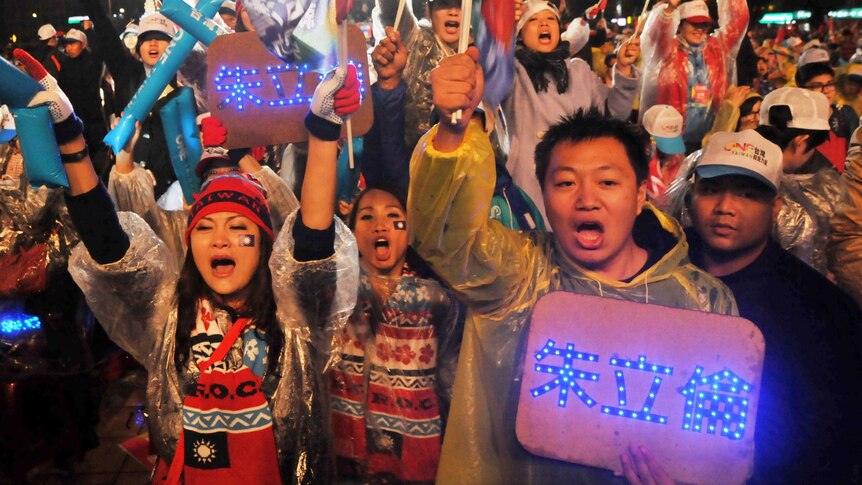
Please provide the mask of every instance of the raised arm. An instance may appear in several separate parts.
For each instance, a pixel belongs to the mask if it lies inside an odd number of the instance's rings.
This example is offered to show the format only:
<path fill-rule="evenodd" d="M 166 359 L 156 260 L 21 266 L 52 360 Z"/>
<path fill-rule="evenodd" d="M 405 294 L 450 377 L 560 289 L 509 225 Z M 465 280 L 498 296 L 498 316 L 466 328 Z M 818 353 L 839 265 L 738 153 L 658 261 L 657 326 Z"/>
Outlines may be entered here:
<path fill-rule="evenodd" d="M 540 254 L 529 237 L 509 230 L 488 217 L 495 180 L 494 154 L 487 136 L 477 121 L 469 121 L 482 96 L 483 76 L 477 61 L 479 52 L 471 46 L 466 53 L 445 58 L 431 74 L 435 106 L 443 121 L 432 129 L 419 141 L 411 160 L 411 180 L 408 203 L 408 218 L 412 225 L 411 245 L 467 304 L 478 311 L 492 312 L 502 307 L 531 301 Z M 449 122 L 451 114 L 462 109 L 461 121 L 454 125 Z"/>
<path fill-rule="evenodd" d="M 161 341 L 161 331 L 172 301 L 170 287 L 176 281 L 177 271 L 174 259 L 143 221 L 132 214 L 119 219 L 111 200 L 93 168 L 82 133 L 83 124 L 73 111 L 68 99 L 37 61 L 22 51 L 16 49 L 15 56 L 46 89 L 36 94 L 29 106 L 45 104 L 49 106 L 54 126 L 54 131 L 69 184 L 66 201 L 70 215 L 83 244 L 74 248 L 69 266 L 70 273 L 84 293 L 90 306 L 112 340 L 146 366 L 151 363 L 152 352 Z"/>
<path fill-rule="evenodd" d="M 80 0 L 85 12 L 92 22 L 92 28 L 86 31 L 90 44 L 96 56 L 105 62 L 109 72 L 116 78 L 123 76 L 129 62 L 133 60 L 128 50 L 114 28 L 108 15 L 99 0 Z"/>
<path fill-rule="evenodd" d="M 673 14 L 679 5 L 681 0 L 670 0 L 665 4 L 661 4 L 652 9 L 646 19 L 641 37 L 641 41 L 643 44 L 644 53 L 650 58 L 643 60 L 646 62 L 659 62 L 666 57 L 673 47 L 673 39 L 676 34 L 676 30 L 679 25 L 679 18 Z"/>
<path fill-rule="evenodd" d="M 724 50 L 730 57 L 735 58 L 742 40 L 745 36 L 748 27 L 749 19 L 749 12 L 747 0 L 717 0 L 718 14 L 718 19 L 719 29 L 715 34 L 721 43 Z"/>
<path fill-rule="evenodd" d="M 374 123 L 364 139 L 364 157 L 362 167 L 362 173 L 368 186 L 397 186 L 407 190 L 409 182 L 409 169 L 410 149 L 407 145 L 405 138 L 406 123 L 405 118 L 406 87 L 401 75 L 407 60 L 407 49 L 401 41 L 401 35 L 390 27 L 386 27 L 387 36 L 378 43 L 371 55 L 374 67 L 378 74 L 378 80 L 371 88 L 374 110 Z"/>

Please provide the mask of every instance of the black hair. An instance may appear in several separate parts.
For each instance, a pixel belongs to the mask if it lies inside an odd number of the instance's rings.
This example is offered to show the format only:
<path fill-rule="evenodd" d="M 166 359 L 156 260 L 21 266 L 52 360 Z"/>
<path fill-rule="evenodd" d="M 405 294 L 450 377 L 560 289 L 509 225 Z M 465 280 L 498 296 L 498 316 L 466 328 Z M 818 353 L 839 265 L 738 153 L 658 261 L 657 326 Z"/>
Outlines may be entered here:
<path fill-rule="evenodd" d="M 268 263 L 272 250 L 273 242 L 265 231 L 260 230 L 260 255 L 257 268 L 246 288 L 248 295 L 243 308 L 235 312 L 237 316 L 251 318 L 258 337 L 265 340 L 268 348 L 268 372 L 275 371 L 279 362 L 279 356 L 284 345 L 284 335 L 276 319 L 276 306 L 272 286 L 272 278 Z M 182 372 L 191 355 L 191 332 L 195 328 L 199 298 L 206 297 L 216 307 L 220 306 L 211 290 L 206 284 L 195 264 L 190 245 L 189 246 L 176 288 L 177 321 L 174 363 L 178 372 Z M 233 316 L 233 310 L 228 309 Z"/>
<path fill-rule="evenodd" d="M 783 105 L 776 105 L 769 108 L 768 116 L 767 120 L 770 125 L 761 125 L 755 130 L 765 138 L 778 146 L 783 151 L 787 148 L 792 140 L 798 136 L 803 135 L 809 135 L 806 148 L 806 152 L 811 150 L 823 143 L 829 138 L 829 130 L 819 130 L 792 128 L 787 126 L 793 118 L 789 106 Z"/>
<path fill-rule="evenodd" d="M 736 126 L 735 131 L 738 131 L 741 123 L 741 118 L 748 115 L 753 114 L 752 108 L 758 103 L 762 101 L 762 97 L 758 95 L 754 95 L 747 98 L 741 103 L 739 108 L 740 118 L 737 122 Z"/>
<path fill-rule="evenodd" d="M 538 52 L 526 47 L 518 31 L 516 42 L 515 56 L 522 66 L 530 79 L 536 93 L 547 92 L 549 85 L 549 78 L 555 82 L 558 94 L 564 94 L 568 89 L 569 83 L 568 60 L 571 56 L 568 42 L 560 38 L 557 47 L 549 52 Z M 561 34 L 563 29 L 560 19 L 556 18 Z"/>
<path fill-rule="evenodd" d="M 816 62 L 804 65 L 798 68 L 795 74 L 795 81 L 798 87 L 803 88 L 809 81 L 815 77 L 826 74 L 831 75 L 834 80 L 835 74 L 834 69 L 827 63 Z"/>
<path fill-rule="evenodd" d="M 606 56 L 604 60 L 604 64 L 606 68 L 610 68 L 611 66 L 611 62 L 616 59 L 617 59 L 617 54 L 615 53 L 611 53 L 607 55 Z"/>
<path fill-rule="evenodd" d="M 362 199 L 366 194 L 373 190 L 377 190 L 385 192 L 395 197 L 406 214 L 407 210 L 407 191 L 400 186 L 383 183 L 373 185 L 369 185 L 364 188 L 356 198 L 348 219 L 348 226 L 352 232 L 355 230 L 359 207 Z M 418 277 L 442 281 L 431 268 L 426 261 L 413 250 L 412 246 L 408 246 L 406 251 L 405 262 L 407 265 Z"/>
<path fill-rule="evenodd" d="M 630 163 L 635 173 L 638 185 L 647 178 L 650 157 L 648 150 L 648 138 L 644 132 L 632 124 L 602 113 L 596 107 L 592 107 L 587 110 L 581 109 L 573 115 L 564 117 L 556 124 L 550 127 L 536 147 L 535 153 L 536 175 L 540 185 L 544 191 L 544 182 L 552 150 L 559 144 L 565 142 L 575 144 L 600 138 L 611 138 L 621 143 L 624 147 Z"/>
<path fill-rule="evenodd" d="M 140 56 L 140 49 L 143 44 L 148 41 L 154 38 L 158 40 L 163 40 L 168 42 L 172 41 L 172 37 L 163 32 L 159 31 L 148 31 L 139 35 L 136 42 L 135 51 Z"/>

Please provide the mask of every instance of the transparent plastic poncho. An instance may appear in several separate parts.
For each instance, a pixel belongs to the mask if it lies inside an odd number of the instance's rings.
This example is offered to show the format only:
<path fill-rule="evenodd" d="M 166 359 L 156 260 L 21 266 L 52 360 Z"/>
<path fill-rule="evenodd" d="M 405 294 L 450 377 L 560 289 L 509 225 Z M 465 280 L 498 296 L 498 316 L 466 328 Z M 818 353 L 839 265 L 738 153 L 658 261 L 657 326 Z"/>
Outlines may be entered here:
<path fill-rule="evenodd" d="M 358 283 L 358 259 L 355 240 L 347 228 L 336 219 L 335 254 L 321 261 L 298 262 L 293 257 L 292 229 L 296 213 L 288 217 L 285 228 L 276 239 L 269 263 L 277 309 L 277 319 L 286 339 L 276 372 L 264 374 L 262 387 L 270 406 L 280 466 L 285 483 L 318 483 L 327 481 L 332 469 L 329 436 L 327 387 L 323 375 L 337 356 L 331 352 L 333 339 L 339 335 L 354 307 Z M 149 416 L 151 442 L 162 457 L 172 460 L 181 428 L 181 413 L 184 390 L 199 377 L 190 366 L 179 373 L 174 364 L 177 313 L 175 298 L 179 267 L 171 251 L 138 215 L 121 211 L 120 221 L 130 238 L 130 248 L 121 260 L 103 266 L 95 263 L 81 244 L 74 250 L 70 262 L 70 271 L 87 298 L 88 303 L 111 339 L 143 365 L 148 373 L 146 410 Z"/>
<path fill-rule="evenodd" d="M 0 296 L 0 374 L 17 377 L 36 374 L 52 374 L 79 373 L 81 361 L 69 369 L 43 357 L 46 338 L 38 317 L 24 311 L 24 300 L 35 294 L 34 280 L 50 286 L 52 278 L 65 270 L 71 249 L 78 241 L 78 236 L 70 224 L 61 189 L 34 189 L 30 186 L 19 151 L 10 144 L 1 144 L 0 149 L 0 259 L 4 263 L 2 279 L 4 283 Z M 77 325 L 72 329 L 64 329 L 63 338 L 73 338 L 78 341 L 67 345 L 85 350 L 85 325 Z"/>

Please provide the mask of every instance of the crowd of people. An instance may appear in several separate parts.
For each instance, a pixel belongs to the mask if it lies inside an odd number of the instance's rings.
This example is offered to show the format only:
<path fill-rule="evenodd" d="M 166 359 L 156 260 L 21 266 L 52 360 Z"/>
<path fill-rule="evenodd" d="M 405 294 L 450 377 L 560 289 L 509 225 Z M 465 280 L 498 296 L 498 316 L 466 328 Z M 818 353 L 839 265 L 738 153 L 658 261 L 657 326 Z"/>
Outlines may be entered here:
<path fill-rule="evenodd" d="M 618 472 L 541 457 L 520 446 L 514 427 L 532 308 L 547 294 L 559 291 L 743 317 L 758 327 L 766 341 L 750 483 L 859 483 L 862 478 L 862 228 L 862 37 L 859 23 L 828 20 L 810 29 L 758 27 L 745 0 L 660 0 L 632 27 L 609 25 L 599 3 L 582 13 L 552 0 L 515 0 L 512 75 L 502 102 L 489 103 L 480 52 L 474 45 L 459 53 L 461 4 L 452 0 L 428 0 L 423 13 L 392 0 L 377 0 L 368 47 L 374 122 L 362 141 L 354 175 L 345 178 L 343 124 L 363 103 L 355 66 L 330 70 L 316 88 L 304 123 L 308 143 L 226 149 L 227 131 L 217 112 L 206 113 L 205 47 L 192 53 L 123 149 L 116 153 L 102 140 L 178 35 L 178 27 L 156 10 L 119 32 L 99 0 L 79 0 L 88 20 L 62 34 L 44 24 L 34 45 L 12 51 L 9 60 L 47 89 L 33 104 L 48 104 L 68 188 L 30 188 L 26 170 L 48 161 L 23 159 L 11 113 L 5 108 L 0 143 L 0 232 L 0 310 L 22 307 L 43 319 L 48 345 L 65 356 L 60 364 L 70 374 L 86 368 L 87 342 L 78 330 L 90 314 L 111 341 L 146 369 L 149 440 L 157 457 L 152 483 L 594 483 L 675 484 L 648 444 L 620 449 Z M 184 204 L 159 111 L 185 88 L 194 88 L 203 153 L 194 170 L 202 183 L 191 204 Z M 215 21 L 226 34 L 256 30 L 241 0 L 223 3 Z M 80 426 L 93 427 L 92 415 L 82 408 Z M 39 372 L 19 361 L 13 373 Z"/>

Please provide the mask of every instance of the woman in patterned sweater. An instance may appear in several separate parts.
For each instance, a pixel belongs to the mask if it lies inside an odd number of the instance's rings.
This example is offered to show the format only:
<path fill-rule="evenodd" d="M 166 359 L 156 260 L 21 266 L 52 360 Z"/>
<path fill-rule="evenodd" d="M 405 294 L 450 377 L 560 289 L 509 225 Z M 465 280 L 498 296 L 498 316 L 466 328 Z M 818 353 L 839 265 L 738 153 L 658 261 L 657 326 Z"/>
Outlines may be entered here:
<path fill-rule="evenodd" d="M 393 483 L 434 483 L 439 459 L 443 425 L 447 412 L 463 321 L 463 313 L 449 291 L 423 271 L 424 263 L 413 254 L 408 245 L 405 196 L 396 189 L 369 188 L 362 193 L 355 204 L 350 223 L 358 244 L 362 271 L 357 306 L 343 334 L 341 361 L 331 376 L 332 412 L 339 475 L 343 478 L 359 478 L 363 481 Z"/>

